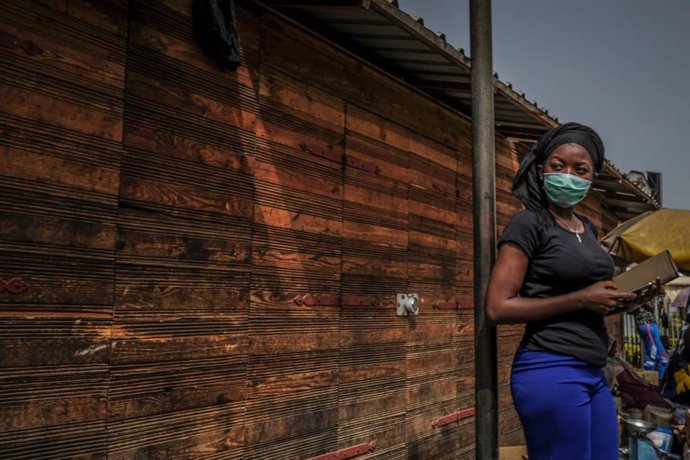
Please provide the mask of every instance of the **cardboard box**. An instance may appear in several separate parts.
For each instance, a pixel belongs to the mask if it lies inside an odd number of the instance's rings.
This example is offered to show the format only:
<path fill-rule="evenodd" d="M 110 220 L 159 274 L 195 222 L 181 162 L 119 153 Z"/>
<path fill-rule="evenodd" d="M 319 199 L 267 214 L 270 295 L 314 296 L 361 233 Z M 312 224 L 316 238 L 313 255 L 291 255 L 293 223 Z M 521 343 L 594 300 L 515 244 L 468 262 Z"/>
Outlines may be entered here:
<path fill-rule="evenodd" d="M 526 446 L 507 446 L 503 447 L 499 447 L 499 460 L 526 460 L 528 459 Z"/>
<path fill-rule="evenodd" d="M 654 370 L 641 370 L 640 373 L 641 375 L 643 380 L 648 384 L 654 387 L 659 387 L 658 371 Z"/>

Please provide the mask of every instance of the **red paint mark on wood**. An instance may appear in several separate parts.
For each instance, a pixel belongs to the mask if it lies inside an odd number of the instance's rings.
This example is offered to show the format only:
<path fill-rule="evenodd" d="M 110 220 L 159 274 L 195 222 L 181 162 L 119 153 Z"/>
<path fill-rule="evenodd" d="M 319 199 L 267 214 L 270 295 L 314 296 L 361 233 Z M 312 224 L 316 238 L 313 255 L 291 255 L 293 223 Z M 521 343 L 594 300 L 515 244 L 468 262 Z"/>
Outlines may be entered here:
<path fill-rule="evenodd" d="M 370 452 L 375 449 L 375 442 L 371 442 L 362 444 L 339 450 L 335 452 L 331 452 L 307 459 L 308 460 L 342 460 L 352 458 L 356 456 Z"/>
<path fill-rule="evenodd" d="M 340 303 L 338 295 L 333 294 L 315 295 L 308 294 L 302 297 L 303 304 L 309 306 L 336 306 Z"/>
<path fill-rule="evenodd" d="M 355 157 L 347 156 L 346 161 L 349 166 L 376 174 L 380 174 L 380 168 L 375 163 L 371 162 L 367 162 Z"/>
<path fill-rule="evenodd" d="M 319 146 L 314 144 L 300 143 L 300 148 L 306 153 L 310 154 L 332 161 L 340 163 L 343 161 L 343 154 L 334 151 L 332 145 L 323 146 Z"/>
<path fill-rule="evenodd" d="M 474 309 L 473 305 L 468 303 L 466 304 L 454 301 L 448 301 L 444 302 L 440 302 L 433 304 L 432 308 L 439 310 L 447 310 L 468 309 Z"/>
<path fill-rule="evenodd" d="M 458 302 L 452 301 L 447 301 L 445 302 L 441 302 L 433 304 L 433 308 L 435 309 L 442 310 L 454 310 L 459 308 L 459 306 Z"/>
<path fill-rule="evenodd" d="M 294 297 L 293 300 L 296 305 L 303 306 L 335 306 L 339 305 L 354 306 L 375 306 L 378 302 L 378 298 L 371 296 L 359 296 L 353 295 L 341 297 L 335 294 L 302 294 Z"/>
<path fill-rule="evenodd" d="M 456 187 L 454 187 L 445 183 L 440 182 L 436 181 L 432 181 L 432 185 L 434 189 L 440 192 L 450 195 L 455 196 L 457 192 L 457 191 Z"/>
<path fill-rule="evenodd" d="M 7 291 L 12 294 L 20 294 L 28 289 L 28 285 L 23 279 L 19 278 L 11 278 L 10 280 L 6 281 L 0 278 L 0 293 L 6 290 Z"/>
<path fill-rule="evenodd" d="M 346 296 L 342 296 L 342 305 L 347 306 L 374 306 L 378 304 L 378 299 L 373 296 L 366 296 L 348 295 Z"/>
<path fill-rule="evenodd" d="M 441 417 L 432 422 L 432 427 L 436 428 L 446 426 L 450 424 L 458 421 L 465 418 L 469 417 L 474 416 L 476 412 L 475 408 L 468 408 L 446 416 Z"/>

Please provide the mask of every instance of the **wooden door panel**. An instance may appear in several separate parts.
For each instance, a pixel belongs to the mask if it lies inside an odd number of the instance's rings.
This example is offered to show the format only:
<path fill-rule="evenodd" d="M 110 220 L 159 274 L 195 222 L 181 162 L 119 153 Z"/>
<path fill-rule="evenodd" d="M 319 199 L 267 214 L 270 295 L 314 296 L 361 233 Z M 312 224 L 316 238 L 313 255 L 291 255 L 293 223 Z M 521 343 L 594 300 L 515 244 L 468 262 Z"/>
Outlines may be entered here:
<path fill-rule="evenodd" d="M 3 280 L 20 279 L 27 285 L 23 292 L 0 291 L 0 381 L 0 458 L 105 458 L 106 448 L 106 401 L 111 343 L 117 204 L 121 148 L 126 39 L 126 11 L 124 2 L 112 2 L 107 12 L 88 9 L 77 12 L 64 2 L 34 2 L 7 0 L 0 8 L 0 30 L 34 46 L 30 54 L 23 48 L 0 48 L 0 97 L 3 101 L 0 113 L 0 276 Z"/>
<path fill-rule="evenodd" d="M 250 319 L 246 441 L 248 458 L 306 458 L 322 453 L 323 446 L 335 445 L 337 416 L 338 342 L 342 232 L 342 162 L 344 110 L 343 102 L 269 66 L 262 66 L 257 127 L 257 147 L 250 166 L 254 180 L 255 194 Z M 266 39 L 263 50 L 268 54 L 278 44 Z M 305 296 L 311 296 L 308 302 L 297 300 Z"/>
<path fill-rule="evenodd" d="M 396 316 L 396 293 L 408 292 L 408 262 L 406 257 L 408 244 L 408 163 L 407 140 L 401 127 L 354 105 L 347 105 L 347 126 L 343 231 L 343 264 L 342 287 L 343 295 L 359 295 L 371 300 L 366 305 L 343 305 L 340 324 L 340 357 L 338 449 L 375 441 L 377 448 L 368 458 L 404 458 L 406 454 L 405 433 L 406 320 Z"/>
<path fill-rule="evenodd" d="M 239 8 L 241 35 L 247 40 L 238 72 L 222 72 L 202 54 L 193 37 L 190 2 L 168 0 L 159 2 L 129 1 L 130 27 L 123 157 L 121 170 L 115 292 L 115 316 L 109 399 L 109 458 L 182 458 L 212 456 L 241 459 L 244 449 L 244 422 L 248 345 L 247 341 L 253 200 L 253 181 L 245 166 L 255 144 L 257 50 L 253 48 L 251 37 L 258 33 L 256 20 Z"/>
<path fill-rule="evenodd" d="M 409 458 L 454 458 L 461 444 L 457 423 L 435 427 L 434 421 L 459 411 L 457 403 L 457 379 L 458 369 L 456 311 L 458 300 L 456 294 L 456 262 L 461 246 L 458 241 L 457 230 L 459 224 L 457 203 L 457 150 L 410 131 L 410 231 L 408 251 L 410 292 L 420 293 L 422 301 L 419 315 L 409 326 L 407 348 L 407 444 Z"/>

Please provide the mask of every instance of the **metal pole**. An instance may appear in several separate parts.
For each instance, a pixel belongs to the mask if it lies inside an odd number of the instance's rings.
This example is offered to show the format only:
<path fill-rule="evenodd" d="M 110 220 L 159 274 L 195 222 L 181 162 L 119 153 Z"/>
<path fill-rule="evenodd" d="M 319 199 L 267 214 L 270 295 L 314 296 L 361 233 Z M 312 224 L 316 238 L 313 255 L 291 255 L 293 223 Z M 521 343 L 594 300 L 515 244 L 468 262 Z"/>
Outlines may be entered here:
<path fill-rule="evenodd" d="M 495 164 L 494 111 L 492 55 L 491 0 L 470 0 L 471 75 L 473 144 L 473 209 L 475 336 L 475 395 L 476 415 L 475 422 L 476 460 L 493 460 L 498 458 L 498 409 L 497 386 L 497 340 L 496 327 L 488 323 L 485 312 L 485 301 L 490 271 L 495 260 L 496 227 L 495 196 Z"/>

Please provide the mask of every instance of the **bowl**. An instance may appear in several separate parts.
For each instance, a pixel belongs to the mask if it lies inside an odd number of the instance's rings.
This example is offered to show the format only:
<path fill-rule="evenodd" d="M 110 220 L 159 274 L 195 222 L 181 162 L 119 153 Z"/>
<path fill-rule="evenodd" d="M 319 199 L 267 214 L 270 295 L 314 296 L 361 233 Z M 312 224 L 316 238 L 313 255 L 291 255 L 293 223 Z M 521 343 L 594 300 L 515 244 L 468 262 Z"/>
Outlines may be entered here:
<path fill-rule="evenodd" d="M 648 433 L 652 431 L 656 428 L 655 424 L 643 420 L 637 419 L 622 419 L 630 436 L 644 436 Z"/>

